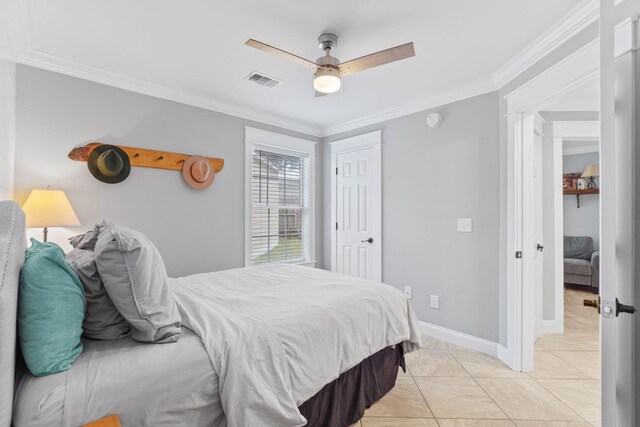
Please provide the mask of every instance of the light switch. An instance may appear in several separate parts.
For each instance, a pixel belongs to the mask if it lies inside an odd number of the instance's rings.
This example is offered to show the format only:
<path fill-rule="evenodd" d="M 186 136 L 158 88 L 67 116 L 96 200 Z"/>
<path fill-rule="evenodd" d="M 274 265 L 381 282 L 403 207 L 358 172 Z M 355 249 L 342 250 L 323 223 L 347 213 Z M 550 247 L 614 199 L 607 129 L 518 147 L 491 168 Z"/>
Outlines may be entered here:
<path fill-rule="evenodd" d="M 435 309 L 439 309 L 439 297 L 435 295 L 430 295 L 430 307 Z"/>
<path fill-rule="evenodd" d="M 457 231 L 460 232 L 472 232 L 472 219 L 470 218 L 458 218 L 457 221 Z"/>

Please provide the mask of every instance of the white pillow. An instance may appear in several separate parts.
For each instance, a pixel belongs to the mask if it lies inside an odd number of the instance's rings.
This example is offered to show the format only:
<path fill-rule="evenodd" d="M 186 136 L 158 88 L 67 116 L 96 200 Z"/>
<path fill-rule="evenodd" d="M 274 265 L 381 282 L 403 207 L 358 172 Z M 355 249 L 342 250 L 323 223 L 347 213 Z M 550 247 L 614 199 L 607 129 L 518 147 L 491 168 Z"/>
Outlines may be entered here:
<path fill-rule="evenodd" d="M 153 243 L 140 232 L 112 224 L 100 225 L 100 232 L 95 247 L 95 254 L 98 271 L 106 290 L 117 309 L 131 326 L 132 338 L 138 341 L 159 343 L 176 342 L 181 331 L 181 318 L 173 295 L 167 284 L 167 274 L 161 255 Z"/>

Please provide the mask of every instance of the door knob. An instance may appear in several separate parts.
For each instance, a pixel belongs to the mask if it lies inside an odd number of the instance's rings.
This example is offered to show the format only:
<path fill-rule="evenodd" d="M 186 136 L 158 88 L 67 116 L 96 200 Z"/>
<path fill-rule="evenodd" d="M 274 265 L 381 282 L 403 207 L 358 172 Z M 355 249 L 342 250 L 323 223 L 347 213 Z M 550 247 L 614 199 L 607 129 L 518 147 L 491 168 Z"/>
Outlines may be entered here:
<path fill-rule="evenodd" d="M 537 246 L 537 251 L 542 252 L 544 248 L 544 246 L 538 243 Z"/>
<path fill-rule="evenodd" d="M 616 297 L 616 317 L 621 313 L 635 314 L 636 310 L 634 306 L 626 305 L 620 303 Z"/>
<path fill-rule="evenodd" d="M 600 312 L 600 298 L 599 296 L 597 300 L 591 300 L 585 299 L 583 300 L 583 304 L 584 306 L 596 308 L 598 311 L 599 314 Z"/>
<path fill-rule="evenodd" d="M 368 239 L 360 241 L 362 242 L 365 243 L 363 242 L 373 243 L 373 239 L 374 238 L 370 237 Z"/>

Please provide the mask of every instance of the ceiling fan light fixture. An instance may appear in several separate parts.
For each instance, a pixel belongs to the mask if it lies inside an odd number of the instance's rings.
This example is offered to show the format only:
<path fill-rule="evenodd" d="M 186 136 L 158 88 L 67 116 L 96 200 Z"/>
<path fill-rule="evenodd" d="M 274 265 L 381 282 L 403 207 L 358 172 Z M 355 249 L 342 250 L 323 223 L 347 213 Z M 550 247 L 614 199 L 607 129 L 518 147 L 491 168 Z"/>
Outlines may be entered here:
<path fill-rule="evenodd" d="M 319 67 L 316 71 L 314 80 L 313 85 L 315 90 L 322 93 L 332 93 L 337 92 L 341 88 L 340 70 L 332 68 Z"/>

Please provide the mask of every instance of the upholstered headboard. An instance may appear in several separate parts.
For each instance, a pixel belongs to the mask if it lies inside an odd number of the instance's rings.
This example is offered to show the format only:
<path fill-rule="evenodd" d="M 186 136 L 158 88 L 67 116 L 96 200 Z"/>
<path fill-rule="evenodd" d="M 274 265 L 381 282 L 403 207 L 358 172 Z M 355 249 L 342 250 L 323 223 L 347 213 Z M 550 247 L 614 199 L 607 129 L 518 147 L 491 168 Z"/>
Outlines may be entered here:
<path fill-rule="evenodd" d="M 25 222 L 25 215 L 16 203 L 11 201 L 0 201 L 0 427 L 7 427 L 11 426 L 14 385 L 16 342 L 18 284 L 20 272 L 24 259 L 26 245 Z"/>

